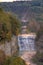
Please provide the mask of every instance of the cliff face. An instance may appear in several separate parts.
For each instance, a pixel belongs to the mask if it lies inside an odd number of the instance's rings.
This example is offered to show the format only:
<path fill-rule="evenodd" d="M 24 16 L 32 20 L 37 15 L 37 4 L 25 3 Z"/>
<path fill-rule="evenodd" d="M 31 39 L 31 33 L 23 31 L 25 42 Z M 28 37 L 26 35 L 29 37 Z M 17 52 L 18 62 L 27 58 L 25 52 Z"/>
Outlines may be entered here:
<path fill-rule="evenodd" d="M 36 43 L 37 43 L 37 47 L 38 51 L 43 52 L 43 35 L 41 35 L 39 39 Z"/>
<path fill-rule="evenodd" d="M 28 23 L 28 31 L 29 29 L 32 33 L 33 32 L 37 33 L 40 28 L 40 24 L 36 21 L 32 20 Z"/>
<path fill-rule="evenodd" d="M 41 27 L 37 35 L 36 40 L 36 48 L 39 52 L 43 52 L 43 27 Z"/>
<path fill-rule="evenodd" d="M 10 42 L 6 42 L 5 40 L 5 44 L 1 44 L 0 46 L 0 50 L 3 50 L 7 56 L 9 56 L 16 55 L 18 50 L 17 40 L 15 36 L 13 36 L 11 41 Z"/>

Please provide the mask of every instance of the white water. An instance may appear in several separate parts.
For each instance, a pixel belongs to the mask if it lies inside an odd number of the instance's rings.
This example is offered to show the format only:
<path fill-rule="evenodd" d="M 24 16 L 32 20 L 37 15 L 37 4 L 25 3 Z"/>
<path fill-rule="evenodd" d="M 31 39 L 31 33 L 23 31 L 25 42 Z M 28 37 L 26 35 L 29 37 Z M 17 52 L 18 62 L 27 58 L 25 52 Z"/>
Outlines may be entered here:
<path fill-rule="evenodd" d="M 20 54 L 22 52 L 28 52 L 26 51 L 30 52 L 35 51 L 35 39 L 36 35 L 32 33 L 33 34 L 23 34 L 18 36 L 18 42 Z"/>
<path fill-rule="evenodd" d="M 22 21 L 21 25 L 22 23 L 21 29 L 21 33 L 22 34 L 18 35 L 18 42 L 20 54 L 22 52 L 28 52 L 26 51 L 30 52 L 28 51 L 32 52 L 30 51 L 35 51 L 35 40 L 36 34 L 34 33 L 28 33 L 27 35 L 27 29 L 28 19 L 27 21 L 24 17 L 24 19 L 22 19 L 21 23 Z M 23 26 L 23 24 L 24 24 L 24 25 Z"/>

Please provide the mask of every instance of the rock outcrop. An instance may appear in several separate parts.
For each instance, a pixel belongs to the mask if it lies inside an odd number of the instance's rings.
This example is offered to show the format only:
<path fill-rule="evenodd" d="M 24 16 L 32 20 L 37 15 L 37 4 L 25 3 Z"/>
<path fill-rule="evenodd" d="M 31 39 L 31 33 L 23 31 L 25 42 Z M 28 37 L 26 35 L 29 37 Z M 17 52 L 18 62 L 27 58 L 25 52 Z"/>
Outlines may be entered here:
<path fill-rule="evenodd" d="M 43 52 L 43 27 L 41 27 L 37 35 L 36 40 L 36 48 L 39 52 Z"/>
<path fill-rule="evenodd" d="M 16 55 L 16 54 L 18 50 L 17 47 L 18 49 L 17 40 L 15 36 L 13 36 L 11 41 L 9 42 L 5 42 L 5 44 L 1 44 L 0 46 L 0 50 L 3 50 L 7 56 L 9 56 Z"/>

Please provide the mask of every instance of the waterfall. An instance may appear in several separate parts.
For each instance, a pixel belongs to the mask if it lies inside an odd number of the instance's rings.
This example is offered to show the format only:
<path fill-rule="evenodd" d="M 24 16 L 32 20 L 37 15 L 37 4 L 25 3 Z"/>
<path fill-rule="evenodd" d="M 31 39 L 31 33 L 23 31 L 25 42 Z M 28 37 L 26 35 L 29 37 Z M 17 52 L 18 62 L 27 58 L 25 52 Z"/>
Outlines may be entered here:
<path fill-rule="evenodd" d="M 18 36 L 18 39 L 19 51 L 35 51 L 35 42 L 34 44 L 36 35 L 32 33 L 33 34 L 29 33 L 31 34 L 23 34 Z"/>
<path fill-rule="evenodd" d="M 22 26 L 21 27 L 21 33 L 22 34 L 18 35 L 18 40 L 19 50 L 20 54 L 22 52 L 28 52 L 26 51 L 30 52 L 28 51 L 32 52 L 30 51 L 35 51 L 35 42 L 36 34 L 34 33 L 28 33 L 27 35 L 27 28 L 28 20 L 24 19 L 21 21 Z"/>

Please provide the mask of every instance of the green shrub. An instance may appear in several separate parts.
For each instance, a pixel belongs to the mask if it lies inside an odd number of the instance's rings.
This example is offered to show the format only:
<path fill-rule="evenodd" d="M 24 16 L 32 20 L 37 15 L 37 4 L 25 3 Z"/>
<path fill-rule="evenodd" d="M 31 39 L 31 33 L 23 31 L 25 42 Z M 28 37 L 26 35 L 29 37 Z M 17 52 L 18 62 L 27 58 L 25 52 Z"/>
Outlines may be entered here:
<path fill-rule="evenodd" d="M 4 64 L 2 65 L 26 65 L 24 59 L 23 61 L 20 57 L 14 56 L 16 57 L 7 57 Z"/>
<path fill-rule="evenodd" d="M 11 57 L 7 57 L 4 64 L 2 65 L 9 65 L 11 62 Z"/>
<path fill-rule="evenodd" d="M 14 59 L 13 57 L 12 63 L 11 61 L 10 65 L 26 65 L 24 59 L 23 61 L 20 57 L 16 57 Z"/>

